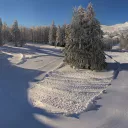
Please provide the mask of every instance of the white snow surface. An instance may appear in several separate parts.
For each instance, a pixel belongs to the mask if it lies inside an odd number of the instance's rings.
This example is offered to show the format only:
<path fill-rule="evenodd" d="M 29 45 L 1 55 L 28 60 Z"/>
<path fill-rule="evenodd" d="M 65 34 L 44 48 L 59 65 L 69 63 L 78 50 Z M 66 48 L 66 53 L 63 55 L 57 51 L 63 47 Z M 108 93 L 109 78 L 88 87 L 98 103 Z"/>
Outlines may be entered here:
<path fill-rule="evenodd" d="M 61 50 L 63 48 L 56 48 L 52 46 L 47 45 L 31 44 L 27 44 L 23 48 L 8 46 L 10 45 L 6 45 L 0 48 L 0 107 L 0 128 L 53 128 L 49 125 L 51 124 L 46 124 L 46 122 L 42 123 L 38 120 L 36 119 L 36 115 L 34 114 L 41 114 L 48 117 L 57 117 L 52 114 L 46 112 L 46 110 L 34 107 L 31 105 L 28 99 L 28 89 L 32 87 L 34 85 L 39 81 L 45 78 L 45 77 L 48 73 L 49 72 L 55 69 L 63 62 L 63 58 Z"/>
<path fill-rule="evenodd" d="M 128 104 L 127 100 L 128 96 L 128 89 L 127 85 L 128 81 L 127 77 L 128 75 L 128 55 L 127 51 L 120 51 L 116 45 L 112 52 L 106 52 L 106 54 L 109 70 L 107 70 L 100 72 L 85 70 L 79 70 L 70 68 L 68 65 L 62 65 L 63 60 L 63 56 L 61 52 L 61 48 L 56 48 L 52 46 L 35 44 L 28 44 L 23 48 L 17 48 L 7 45 L 1 48 L 0 49 L 0 99 L 1 103 L 0 112 L 0 127 L 3 128 L 70 128 L 124 128 L 128 128 L 128 110 L 127 108 Z M 52 114 L 54 113 L 64 113 L 62 114 Z M 101 94 L 102 92 L 106 92 L 105 94 Z M 62 115 L 64 114 L 69 115 L 69 116 Z"/>
<path fill-rule="evenodd" d="M 62 113 L 67 115 L 74 114 L 78 114 L 90 108 L 94 101 L 93 100 L 99 96 L 102 92 L 104 90 L 109 86 L 113 78 L 113 71 L 105 71 L 99 72 L 87 70 L 78 70 L 72 69 L 69 65 L 65 65 L 59 69 L 52 72 L 49 75 L 46 79 L 36 84 L 35 87 L 30 89 L 29 92 L 29 96 L 33 105 L 37 107 L 45 108 L 46 109 L 51 112 L 58 113 Z"/>

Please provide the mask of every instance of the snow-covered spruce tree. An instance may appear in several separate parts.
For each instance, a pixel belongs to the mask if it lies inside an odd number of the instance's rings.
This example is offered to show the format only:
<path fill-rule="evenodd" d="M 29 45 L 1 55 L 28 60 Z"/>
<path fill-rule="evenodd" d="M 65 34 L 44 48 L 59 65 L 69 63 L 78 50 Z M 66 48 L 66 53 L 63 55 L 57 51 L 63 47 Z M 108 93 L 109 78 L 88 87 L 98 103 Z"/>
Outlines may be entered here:
<path fill-rule="evenodd" d="M 61 46 L 62 44 L 62 31 L 60 26 L 58 26 L 56 33 L 56 44 L 54 45 L 58 46 Z"/>
<path fill-rule="evenodd" d="M 64 24 L 61 29 L 62 31 L 62 42 L 61 46 L 64 47 L 65 47 L 66 41 L 66 37 L 65 39 L 66 33 L 65 34 L 66 28 L 66 24 Z"/>
<path fill-rule="evenodd" d="M 3 44 L 2 39 L 2 21 L 0 17 L 0 46 L 4 45 Z"/>
<path fill-rule="evenodd" d="M 80 6 L 77 10 L 75 7 L 72 20 L 70 27 L 68 28 L 69 32 L 66 44 L 65 51 L 64 49 L 65 55 L 65 61 L 73 67 L 87 69 L 96 70 L 100 70 L 104 69 L 106 65 L 105 60 L 105 54 L 104 56 L 102 37 L 103 33 L 100 27 L 100 23 L 99 22 L 95 17 L 95 16 L 92 5 L 90 2 L 86 10 Z"/>
<path fill-rule="evenodd" d="M 57 30 L 55 25 L 53 20 L 51 27 L 50 25 L 49 36 L 49 44 L 51 45 L 55 45 L 56 41 L 56 30 Z"/>
<path fill-rule="evenodd" d="M 20 31 L 18 27 L 18 22 L 19 21 L 15 20 L 12 26 L 11 30 L 12 38 L 14 39 L 12 39 L 14 43 L 14 44 L 17 48 L 18 44 L 19 40 L 20 42 Z"/>
<path fill-rule="evenodd" d="M 71 25 L 69 23 L 67 26 L 66 24 L 65 33 L 65 43 L 67 44 L 65 44 L 68 49 L 69 44 L 70 46 L 71 38 Z M 66 53 L 66 48 L 65 51 Z"/>

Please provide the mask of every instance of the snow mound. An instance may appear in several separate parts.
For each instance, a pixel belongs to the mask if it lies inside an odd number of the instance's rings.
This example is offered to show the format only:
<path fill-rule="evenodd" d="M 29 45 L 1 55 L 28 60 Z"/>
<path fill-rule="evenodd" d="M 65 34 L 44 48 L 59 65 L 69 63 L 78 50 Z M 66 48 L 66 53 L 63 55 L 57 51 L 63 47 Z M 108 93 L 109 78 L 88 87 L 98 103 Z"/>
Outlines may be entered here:
<path fill-rule="evenodd" d="M 2 51 L 2 53 L 4 53 L 8 55 L 11 55 L 12 57 L 8 59 L 12 64 L 17 64 L 21 62 L 23 58 L 23 54 L 19 53 L 20 54 L 16 53 L 10 53 Z"/>
<path fill-rule="evenodd" d="M 34 106 L 46 109 L 47 110 L 54 113 L 60 113 L 68 115 L 73 114 L 78 114 L 84 111 L 89 109 L 92 105 L 90 104 L 93 104 L 93 100 L 103 92 L 108 86 L 111 82 L 113 77 L 113 71 L 108 71 L 98 72 L 87 70 L 76 70 L 69 67 L 71 66 L 66 65 L 57 70 L 50 73 L 48 78 L 47 76 L 43 81 L 42 81 L 38 83 L 32 88 L 30 88 L 28 92 L 30 101 Z"/>

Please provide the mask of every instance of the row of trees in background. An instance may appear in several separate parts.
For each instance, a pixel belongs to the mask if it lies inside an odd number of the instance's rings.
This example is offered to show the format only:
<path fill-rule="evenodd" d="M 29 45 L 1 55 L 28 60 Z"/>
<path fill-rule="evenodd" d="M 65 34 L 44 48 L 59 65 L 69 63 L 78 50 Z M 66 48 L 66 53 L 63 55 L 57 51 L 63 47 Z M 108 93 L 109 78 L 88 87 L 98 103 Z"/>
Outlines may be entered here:
<path fill-rule="evenodd" d="M 68 37 L 70 30 L 69 25 L 64 24 L 63 26 L 58 26 L 57 28 L 53 20 L 53 22 L 51 26 L 42 26 L 32 27 L 28 28 L 23 26 L 18 26 L 18 21 L 14 21 L 13 25 L 11 27 L 6 24 L 4 21 L 3 25 L 1 20 L 0 18 L 0 45 L 4 44 L 8 42 L 13 42 L 15 46 L 22 46 L 27 42 L 40 43 L 44 44 L 49 44 L 58 46 L 62 46 L 64 47 L 66 43 L 67 40 L 68 42 Z M 125 36 L 120 35 L 116 33 L 104 33 L 103 39 L 104 45 L 105 50 L 110 50 L 112 48 L 113 44 L 116 44 L 122 41 L 122 43 L 121 47 L 125 46 L 124 45 L 124 39 L 126 43 L 126 38 L 123 37 Z M 119 39 L 122 38 L 122 40 Z"/>
<path fill-rule="evenodd" d="M 2 45 L 8 42 L 13 42 L 15 46 L 22 46 L 27 42 L 39 43 L 48 44 L 48 43 L 52 45 L 61 46 L 65 46 L 65 30 L 67 25 L 65 23 L 62 27 L 60 26 L 56 27 L 54 20 L 51 26 L 42 26 L 32 27 L 28 28 L 23 26 L 18 26 L 18 21 L 16 20 L 11 27 L 6 24 L 7 23 L 2 23 L 2 21 L 0 18 L 0 45 Z"/>

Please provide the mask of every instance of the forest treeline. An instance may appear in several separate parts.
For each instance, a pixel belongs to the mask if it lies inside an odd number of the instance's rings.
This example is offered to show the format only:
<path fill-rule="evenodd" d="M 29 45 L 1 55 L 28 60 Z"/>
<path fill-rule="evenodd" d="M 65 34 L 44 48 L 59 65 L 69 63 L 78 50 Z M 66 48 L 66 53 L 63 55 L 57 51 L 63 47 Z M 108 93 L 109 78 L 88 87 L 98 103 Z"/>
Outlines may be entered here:
<path fill-rule="evenodd" d="M 8 26 L 5 22 L 3 23 L 2 24 L 2 19 L 0 19 L 0 45 L 2 45 L 8 42 L 13 42 L 15 46 L 22 46 L 27 42 L 40 43 L 45 44 L 49 44 L 47 43 L 54 45 L 61 46 L 65 46 L 66 30 L 66 26 L 69 26 L 65 24 L 61 26 L 56 26 L 53 20 L 51 26 L 41 26 L 31 27 L 19 26 L 17 20 L 15 20 L 12 26 Z"/>

